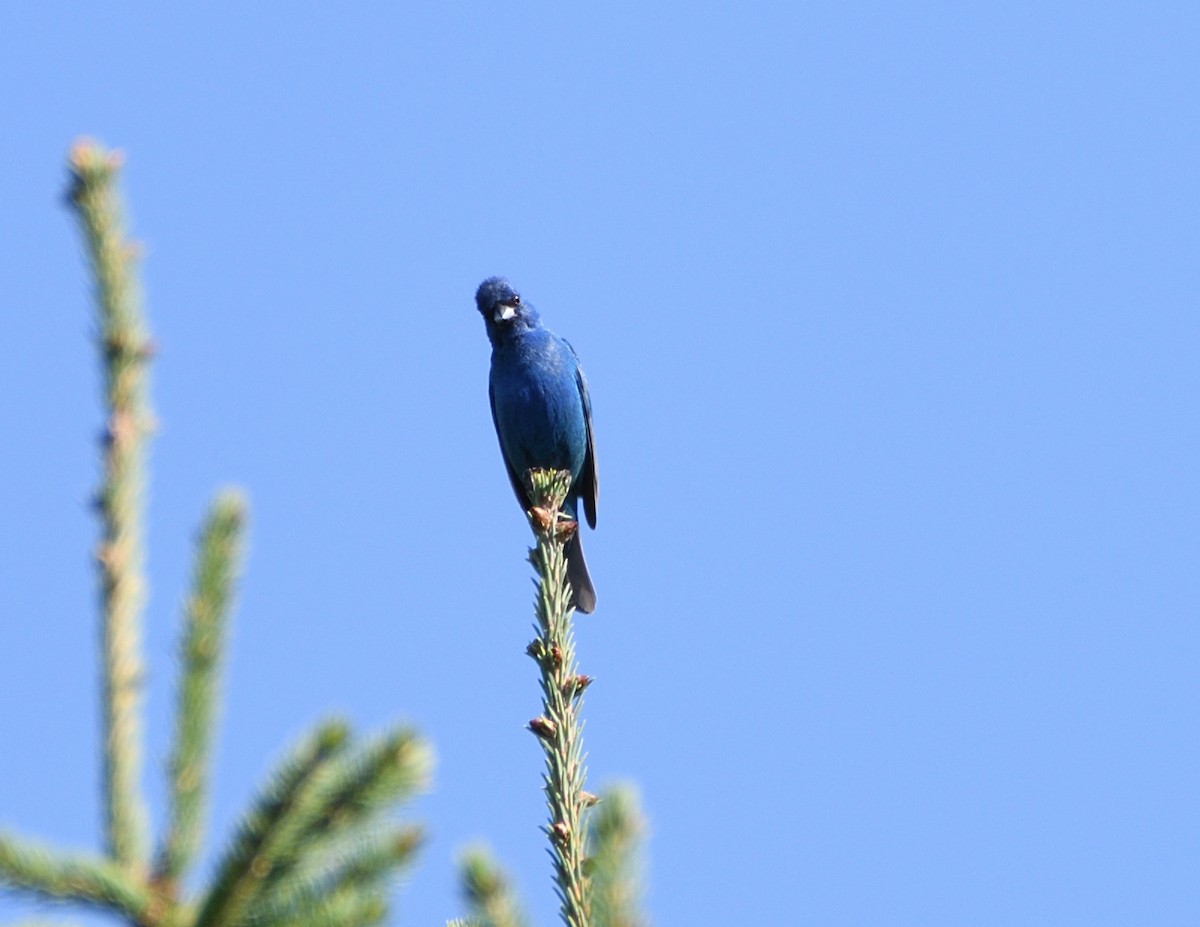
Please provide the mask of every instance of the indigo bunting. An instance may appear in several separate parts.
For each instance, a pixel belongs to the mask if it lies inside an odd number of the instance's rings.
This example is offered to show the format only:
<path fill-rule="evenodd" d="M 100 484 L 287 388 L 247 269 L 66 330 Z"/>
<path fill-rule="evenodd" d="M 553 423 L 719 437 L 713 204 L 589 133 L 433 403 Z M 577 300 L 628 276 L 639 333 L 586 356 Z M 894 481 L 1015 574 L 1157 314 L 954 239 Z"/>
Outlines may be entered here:
<path fill-rule="evenodd" d="M 528 469 L 569 470 L 573 480 L 562 510 L 577 522 L 577 504 L 581 499 L 588 526 L 595 528 L 598 489 L 594 451 L 590 395 L 578 358 L 570 343 L 541 326 L 538 312 L 525 301 L 505 278 L 491 276 L 479 286 L 475 298 L 492 346 L 489 392 L 493 420 L 511 484 L 523 511 L 532 507 L 523 477 Z M 566 545 L 567 570 L 576 609 L 587 614 L 594 610 L 596 599 L 577 529 Z"/>

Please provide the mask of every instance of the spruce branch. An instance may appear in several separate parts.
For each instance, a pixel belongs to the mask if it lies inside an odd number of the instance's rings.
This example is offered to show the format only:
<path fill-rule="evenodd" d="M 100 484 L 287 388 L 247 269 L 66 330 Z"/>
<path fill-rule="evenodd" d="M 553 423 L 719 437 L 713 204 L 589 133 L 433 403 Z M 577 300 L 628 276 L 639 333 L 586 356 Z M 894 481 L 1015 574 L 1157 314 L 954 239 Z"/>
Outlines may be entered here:
<path fill-rule="evenodd" d="M 240 923 L 255 894 L 271 870 L 272 859 L 291 849 L 290 817 L 301 812 L 312 799 L 313 786 L 319 774 L 345 746 L 349 730 L 340 722 L 329 722 L 320 727 L 297 746 L 281 765 L 267 788 L 240 826 L 238 834 L 219 866 L 217 876 L 197 914 L 194 927 L 215 927 L 219 924 L 228 927 Z"/>
<path fill-rule="evenodd" d="M 307 885 L 325 885 L 325 902 L 342 892 L 385 899 L 382 887 L 372 884 L 407 861 L 419 841 L 415 830 L 393 835 L 391 846 L 377 847 L 365 838 L 381 815 L 401 799 L 409 796 L 427 780 L 431 752 L 411 730 L 401 729 L 353 751 L 345 746 L 344 728 L 333 724 L 307 741 L 288 762 L 247 822 L 222 863 L 218 879 L 201 908 L 194 927 L 223 927 L 281 917 Z M 336 911 L 353 907 L 347 899 Z M 365 917 L 366 907 L 354 909 Z"/>
<path fill-rule="evenodd" d="M 639 912 L 640 888 L 638 866 L 638 855 L 645 827 L 636 792 L 630 787 L 618 787 L 606 790 L 597 809 L 589 818 L 589 846 L 588 869 L 591 892 L 591 909 L 595 927 L 645 927 L 646 920 Z"/>
<path fill-rule="evenodd" d="M 50 900 L 90 903 L 124 914 L 136 923 L 147 923 L 152 917 L 157 904 L 148 889 L 117 863 L 91 855 L 61 853 L 26 841 L 9 834 L 0 833 L 0 881 L 10 888 L 32 892 Z"/>
<path fill-rule="evenodd" d="M 310 815 L 298 819 L 301 829 L 298 836 L 309 847 L 320 841 L 334 839 L 375 814 L 384 807 L 408 798 L 427 782 L 432 761 L 429 749 L 410 728 L 402 728 L 377 739 L 354 752 L 339 758 L 322 778 L 319 799 L 312 804 Z"/>
<path fill-rule="evenodd" d="M 460 858 L 460 874 L 464 897 L 470 912 L 469 919 L 463 922 L 474 927 L 524 927 L 527 923 L 506 875 L 495 862 L 488 851 L 481 846 L 469 848 Z"/>
<path fill-rule="evenodd" d="M 358 839 L 387 808 L 409 797 L 426 782 L 431 764 L 431 754 L 425 744 L 409 729 L 400 729 L 353 751 L 343 752 L 316 775 L 306 797 L 284 821 L 277 839 L 259 861 L 264 871 L 258 897 L 266 900 L 284 882 L 295 876 L 304 880 L 334 864 L 347 838 Z"/>
<path fill-rule="evenodd" d="M 424 834 L 418 826 L 392 824 L 364 837 L 357 837 L 330 853 L 306 852 L 304 864 L 278 883 L 265 887 L 261 897 L 249 910 L 249 919 L 255 923 L 295 923 L 325 900 L 340 891 L 357 892 L 386 900 L 390 878 L 411 865 Z"/>
<path fill-rule="evenodd" d="M 215 710 L 218 669 L 224 645 L 225 630 L 241 554 L 246 505 L 240 495 L 228 490 L 215 500 L 200 536 L 191 597 L 186 608 L 184 635 L 181 649 L 182 674 L 179 688 L 174 746 L 170 764 L 170 821 L 158 864 L 157 878 L 169 887 L 177 883 L 195 856 L 202 836 L 210 747 Z"/>
<path fill-rule="evenodd" d="M 133 268 L 137 248 L 126 238 L 121 203 L 115 187 L 121 158 L 88 140 L 75 144 L 69 158 L 72 177 L 69 197 L 82 228 L 96 286 L 107 417 L 103 446 L 103 479 L 97 498 L 102 526 L 98 553 L 103 621 L 104 800 L 107 849 L 111 857 L 134 872 L 143 869 L 146 858 L 146 810 L 140 788 L 142 656 L 140 650 L 140 618 L 145 596 L 142 544 L 144 444 L 152 422 L 146 399 L 146 368 L 152 351 L 144 326 Z"/>
<path fill-rule="evenodd" d="M 320 899 L 312 906 L 284 919 L 264 922 L 263 927 L 369 927 L 383 922 L 388 914 L 387 897 L 381 892 L 364 892 L 360 887 L 343 887 Z"/>
<path fill-rule="evenodd" d="M 584 683 L 575 663 L 571 605 L 564 546 L 578 526 L 560 512 L 571 482 L 570 472 L 532 470 L 526 475 L 533 503 L 528 515 L 538 541 L 529 556 L 538 576 L 536 639 L 526 649 L 541 669 L 542 715 L 528 723 L 545 752 L 546 766 L 543 782 L 551 819 L 544 829 L 550 841 L 556 890 L 560 898 L 562 918 L 568 927 L 589 927 L 587 879 L 584 870 L 585 852 L 584 813 L 591 800 L 583 788 L 586 779 L 580 713 Z"/>

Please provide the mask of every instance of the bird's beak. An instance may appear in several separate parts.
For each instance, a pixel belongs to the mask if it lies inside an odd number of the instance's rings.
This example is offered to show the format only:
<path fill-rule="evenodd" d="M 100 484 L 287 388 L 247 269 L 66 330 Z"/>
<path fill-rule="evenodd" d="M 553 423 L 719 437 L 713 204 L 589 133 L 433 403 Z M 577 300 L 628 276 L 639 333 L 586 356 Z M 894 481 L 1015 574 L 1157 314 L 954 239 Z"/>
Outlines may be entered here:
<path fill-rule="evenodd" d="M 494 315 L 494 321 L 498 323 L 512 319 L 516 314 L 516 310 L 514 306 L 505 304 L 501 304 L 497 306 Z"/>

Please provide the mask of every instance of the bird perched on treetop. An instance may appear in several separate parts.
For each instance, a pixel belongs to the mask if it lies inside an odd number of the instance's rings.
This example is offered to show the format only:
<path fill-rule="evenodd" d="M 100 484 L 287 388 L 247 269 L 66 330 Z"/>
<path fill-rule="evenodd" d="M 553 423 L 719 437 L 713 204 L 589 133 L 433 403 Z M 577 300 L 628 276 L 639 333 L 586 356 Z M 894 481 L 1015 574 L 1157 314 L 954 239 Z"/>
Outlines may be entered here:
<path fill-rule="evenodd" d="M 491 276 L 479 286 L 475 298 L 492 346 L 489 392 L 493 420 L 511 484 L 522 508 L 527 511 L 533 506 L 523 479 L 528 469 L 569 470 L 573 480 L 562 511 L 577 522 L 577 502 L 581 500 L 588 525 L 595 528 L 598 489 L 594 451 L 591 405 L 587 384 L 577 356 L 569 343 L 541 326 L 538 312 L 521 298 L 508 280 Z M 597 598 L 586 565 L 578 530 L 566 544 L 567 572 L 577 610 L 592 613 Z"/>

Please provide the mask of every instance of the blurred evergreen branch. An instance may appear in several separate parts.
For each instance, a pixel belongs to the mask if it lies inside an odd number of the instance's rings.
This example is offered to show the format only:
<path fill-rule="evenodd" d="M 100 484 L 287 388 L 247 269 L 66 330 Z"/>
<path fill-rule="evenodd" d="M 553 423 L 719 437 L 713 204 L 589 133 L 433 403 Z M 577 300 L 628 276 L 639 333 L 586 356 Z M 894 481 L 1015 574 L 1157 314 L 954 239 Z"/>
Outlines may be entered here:
<path fill-rule="evenodd" d="M 199 542 L 193 592 L 186 609 L 184 638 L 181 649 L 182 676 L 177 703 L 175 741 L 170 766 L 170 821 L 156 874 L 159 880 L 174 885 L 196 855 L 202 836 L 209 758 L 216 698 L 217 672 L 225 638 L 225 629 L 232 599 L 233 585 L 241 554 L 245 517 L 245 503 L 237 493 L 225 492 L 214 502 Z"/>
<path fill-rule="evenodd" d="M 140 706 L 143 669 L 140 651 L 140 619 L 145 597 L 142 544 L 144 444 L 152 422 L 146 399 L 146 369 L 151 353 L 138 297 L 134 267 L 138 247 L 126 238 L 120 201 L 114 187 L 121 158 L 85 141 L 72 148 L 70 198 L 82 228 L 95 282 L 105 386 L 106 424 L 103 440 L 103 482 L 96 498 L 102 523 L 102 538 L 97 554 L 101 582 L 102 604 L 105 808 L 107 844 L 111 857 L 138 873 L 146 862 L 146 810 L 140 791 L 141 735 Z"/>
<path fill-rule="evenodd" d="M 473 927 L 525 927 L 526 921 L 506 876 L 500 869 L 484 847 L 474 847 L 465 852 L 460 861 L 460 874 L 464 896 L 470 912 L 469 924 Z"/>
<path fill-rule="evenodd" d="M 70 901 L 115 912 L 137 927 L 354 927 L 376 924 L 386 918 L 389 887 L 397 873 L 410 864 L 421 841 L 420 829 L 392 821 L 392 810 L 427 782 L 431 753 L 412 730 L 401 728 L 363 744 L 353 743 L 346 725 L 332 721 L 319 727 L 289 753 L 242 822 L 209 887 L 188 898 L 183 888 L 201 844 L 222 655 L 244 540 L 245 504 L 236 492 L 224 492 L 213 503 L 198 541 L 192 591 L 185 611 L 173 747 L 169 764 L 167 824 L 153 872 L 149 870 L 146 807 L 140 788 L 142 660 L 139 627 L 145 587 L 142 565 L 144 443 L 152 424 L 146 396 L 146 367 L 152 353 L 137 295 L 133 245 L 125 238 L 116 181 L 121 158 L 88 141 L 80 141 L 71 149 L 69 199 L 79 218 L 95 281 L 107 415 L 102 486 L 97 496 L 103 531 L 100 551 L 104 748 L 105 855 L 67 854 L 0 831 L 0 885 L 56 901 Z"/>
<path fill-rule="evenodd" d="M 195 921 L 197 927 L 256 922 L 286 923 L 306 898 L 329 897 L 344 886 L 360 886 L 360 894 L 380 897 L 381 880 L 408 864 L 419 841 L 419 832 L 411 827 L 388 831 L 382 847 L 376 829 L 380 811 L 412 794 L 424 781 L 430 765 L 429 752 L 411 732 L 403 730 L 353 751 L 346 748 L 344 727 L 329 723 L 287 759 L 243 825 L 220 866 L 219 873 Z"/>
<path fill-rule="evenodd" d="M 146 886 L 138 882 L 120 864 L 99 857 L 60 853 L 7 834 L 0 834 L 0 880 L 13 888 L 33 891 L 49 899 L 63 901 L 83 901 L 124 914 L 135 922 L 143 922 L 152 908 L 151 894 Z"/>
<path fill-rule="evenodd" d="M 589 820 L 589 854 L 587 868 L 590 881 L 591 914 L 596 927 L 645 927 L 647 922 L 639 912 L 640 892 L 638 855 L 645 828 L 636 793 L 629 787 L 607 789 Z"/>

